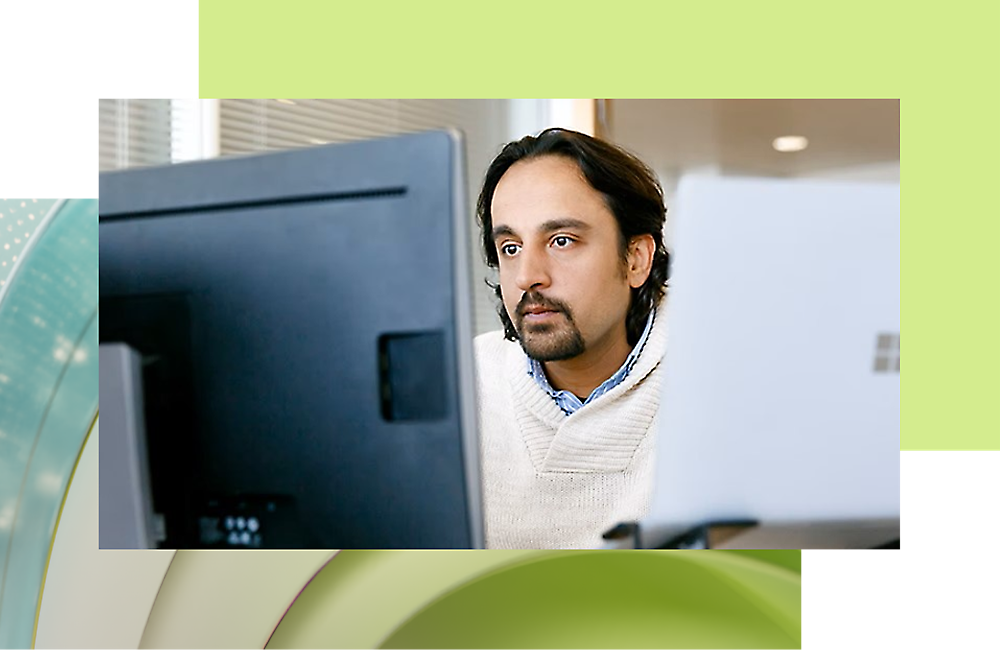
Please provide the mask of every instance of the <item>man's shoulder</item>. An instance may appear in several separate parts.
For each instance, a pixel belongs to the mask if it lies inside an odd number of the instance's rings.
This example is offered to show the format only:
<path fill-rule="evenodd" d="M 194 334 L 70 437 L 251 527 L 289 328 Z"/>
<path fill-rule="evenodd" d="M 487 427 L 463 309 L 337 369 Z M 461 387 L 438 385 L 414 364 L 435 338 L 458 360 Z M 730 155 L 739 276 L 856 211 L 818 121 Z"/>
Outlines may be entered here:
<path fill-rule="evenodd" d="M 474 342 L 477 359 L 490 359 L 499 358 L 510 343 L 504 338 L 504 334 L 502 330 L 495 330 L 476 336 Z"/>
<path fill-rule="evenodd" d="M 492 393 L 501 377 L 508 376 L 508 372 L 514 362 L 512 355 L 511 346 L 515 344 L 505 339 L 503 331 L 498 330 L 489 332 L 476 336 L 474 342 L 476 367 L 481 393 Z"/>

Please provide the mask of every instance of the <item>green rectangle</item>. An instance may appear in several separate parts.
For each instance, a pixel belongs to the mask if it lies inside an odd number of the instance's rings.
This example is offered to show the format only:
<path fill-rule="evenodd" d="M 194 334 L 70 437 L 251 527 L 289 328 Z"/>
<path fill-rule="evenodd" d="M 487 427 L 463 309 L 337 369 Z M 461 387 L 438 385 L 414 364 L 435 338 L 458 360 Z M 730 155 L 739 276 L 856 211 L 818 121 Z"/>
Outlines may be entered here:
<path fill-rule="evenodd" d="M 421 3 L 246 2 L 202 0 L 200 14 L 200 91 L 202 96 L 451 97 L 541 96 L 572 97 L 901 97 L 909 141 L 907 206 L 906 253 L 901 249 L 901 303 L 910 306 L 908 337 L 909 410 L 900 402 L 901 449 L 1000 449 L 1000 416 L 993 405 L 1000 383 L 1000 302 L 997 298 L 995 242 L 1000 238 L 995 192 L 1000 144 L 1000 93 L 996 63 L 1000 58 L 1000 4 L 962 0 L 945 5 L 849 1 L 824 5 L 796 2 L 742 3 L 657 3 L 626 1 L 601 6 L 575 2 Z M 910 277 L 908 298 L 902 296 L 902 275 Z"/>

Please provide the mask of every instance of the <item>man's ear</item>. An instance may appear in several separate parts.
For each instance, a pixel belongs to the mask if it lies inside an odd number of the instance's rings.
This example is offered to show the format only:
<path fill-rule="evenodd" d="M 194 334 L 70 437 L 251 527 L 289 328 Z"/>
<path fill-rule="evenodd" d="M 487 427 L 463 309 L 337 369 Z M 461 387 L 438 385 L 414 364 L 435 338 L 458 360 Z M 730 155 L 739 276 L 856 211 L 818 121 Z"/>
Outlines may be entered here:
<path fill-rule="evenodd" d="M 629 242 L 627 275 L 631 288 L 637 288 L 643 285 L 649 277 L 655 250 L 655 241 L 650 233 L 633 237 Z"/>

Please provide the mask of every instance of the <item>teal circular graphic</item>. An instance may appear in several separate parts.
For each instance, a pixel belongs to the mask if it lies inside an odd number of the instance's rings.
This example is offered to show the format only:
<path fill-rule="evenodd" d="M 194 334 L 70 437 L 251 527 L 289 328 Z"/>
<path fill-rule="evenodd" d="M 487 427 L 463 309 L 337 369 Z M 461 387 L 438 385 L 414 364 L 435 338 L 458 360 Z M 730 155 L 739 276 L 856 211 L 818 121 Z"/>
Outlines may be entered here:
<path fill-rule="evenodd" d="M 98 324 L 97 320 L 98 222 L 97 200 L 18 202 L 12 213 L 9 200 L 0 207 L 7 211 L 0 220 L 3 279 L 0 288 L 0 647 L 30 647 L 46 565 L 60 509 L 74 467 L 98 410 Z M 45 213 L 37 211 L 39 205 L 51 206 Z"/>

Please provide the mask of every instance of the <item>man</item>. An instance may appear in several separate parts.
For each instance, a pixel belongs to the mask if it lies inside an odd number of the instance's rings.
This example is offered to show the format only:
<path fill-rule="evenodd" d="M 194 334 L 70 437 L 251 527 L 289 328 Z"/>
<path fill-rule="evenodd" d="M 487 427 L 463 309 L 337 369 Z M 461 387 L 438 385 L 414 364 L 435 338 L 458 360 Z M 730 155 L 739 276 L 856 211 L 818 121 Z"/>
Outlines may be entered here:
<path fill-rule="evenodd" d="M 494 548 L 582 548 L 602 546 L 602 534 L 620 522 L 639 521 L 647 511 L 652 490 L 654 437 L 660 394 L 661 361 L 667 344 L 663 306 L 669 259 L 662 240 L 665 211 L 661 187 L 650 169 L 629 153 L 597 139 L 568 130 L 550 129 L 507 145 L 488 168 L 477 209 L 487 263 L 499 271 L 499 314 L 505 329 L 476 337 L 487 547 Z"/>

